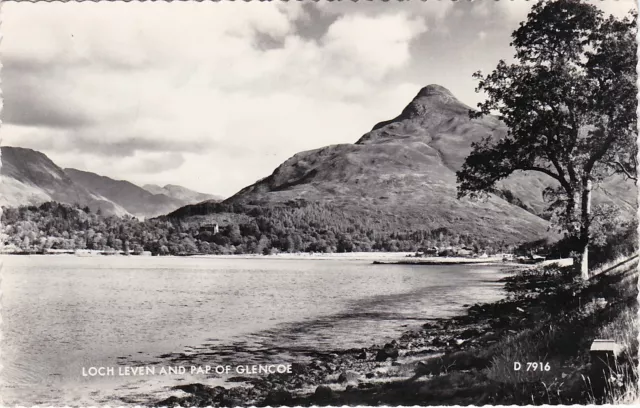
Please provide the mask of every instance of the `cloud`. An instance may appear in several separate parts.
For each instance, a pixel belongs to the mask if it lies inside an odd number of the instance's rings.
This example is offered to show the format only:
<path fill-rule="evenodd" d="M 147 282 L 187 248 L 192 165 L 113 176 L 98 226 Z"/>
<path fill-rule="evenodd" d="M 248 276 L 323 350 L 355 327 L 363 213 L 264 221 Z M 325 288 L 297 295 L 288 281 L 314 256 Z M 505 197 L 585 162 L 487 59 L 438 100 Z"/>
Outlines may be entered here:
<path fill-rule="evenodd" d="M 472 71 L 492 69 L 500 58 L 510 58 L 509 35 L 529 9 L 531 3 L 481 0 L 474 3 L 430 0 L 426 2 L 240 2 L 49 2 L 3 4 L 2 49 L 4 106 L 2 136 L 4 144 L 29 147 L 43 151 L 62 166 L 76 167 L 140 183 L 177 184 L 208 192 L 229 195 L 269 173 L 292 154 L 330 144 L 354 142 L 376 123 L 396 116 L 424 84 L 441 83 L 472 106 L 480 97 L 473 93 Z M 605 7 L 621 10 L 612 0 Z"/>
<path fill-rule="evenodd" d="M 594 0 L 591 2 L 604 11 L 606 15 L 611 14 L 619 18 L 625 17 L 631 10 L 638 10 L 637 3 L 635 0 Z"/>
<path fill-rule="evenodd" d="M 500 16 L 512 21 L 521 21 L 525 19 L 533 6 L 538 1 L 532 0 L 527 0 L 515 1 L 507 0 L 505 1 L 501 1 L 495 2 L 496 11 Z M 483 3 L 487 3 L 483 1 Z"/>
<path fill-rule="evenodd" d="M 138 158 L 136 157 L 127 164 L 125 163 L 127 170 L 133 172 L 147 174 L 152 174 L 154 175 L 161 172 L 172 171 L 179 168 L 184 164 L 186 160 L 183 154 L 172 152 L 160 152 L 155 154 L 146 154 L 142 157 Z"/>
<path fill-rule="evenodd" d="M 400 13 L 383 16 L 355 15 L 337 16 L 318 39 L 299 36 L 295 28 L 308 17 L 302 6 L 273 7 L 256 2 L 249 4 L 213 3 L 82 3 L 6 4 L 4 10 L 3 72 L 6 109 L 2 143 L 41 149 L 62 166 L 77 167 L 114 177 L 147 182 L 172 182 L 211 192 L 230 194 L 270 172 L 282 161 L 299 151 L 339 142 L 354 142 L 375 123 L 397 114 L 421 85 L 408 83 L 393 75 L 411 63 L 410 42 L 427 29 L 421 18 Z"/>
<path fill-rule="evenodd" d="M 416 18 L 410 18 L 403 14 L 396 14 L 392 15 L 384 15 L 377 18 L 355 15 L 347 15 L 338 19 L 329 29 L 323 39 L 324 50 L 329 57 L 337 60 L 332 64 L 345 73 L 354 74 L 378 80 L 390 71 L 402 67 L 410 60 L 409 47 L 409 42 L 420 34 L 426 32 L 426 26 L 423 20 Z M 353 72 L 345 72 L 349 69 Z"/>
<path fill-rule="evenodd" d="M 27 84 L 23 84 L 18 91 L 14 93 L 12 89 L 5 85 L 3 89 L 5 95 L 10 95 L 12 98 L 11 102 L 7 103 L 2 111 L 3 115 L 3 121 L 10 124 L 33 126 L 35 125 L 56 128 L 72 128 L 86 126 L 92 123 L 91 117 L 81 112 L 74 111 L 50 94 L 33 97 L 33 95 L 39 91 L 36 87 L 31 87 Z"/>
<path fill-rule="evenodd" d="M 163 180 L 170 174 L 179 170 L 185 164 L 186 160 L 185 154 L 173 152 L 138 152 L 130 156 L 122 157 L 116 161 L 102 155 L 88 153 L 81 156 L 71 154 L 67 152 L 55 152 L 49 154 L 50 158 L 56 163 L 62 162 L 66 163 L 65 167 L 84 169 L 94 167 L 98 167 L 102 169 L 104 173 L 115 179 L 119 179 L 131 181 L 130 175 L 133 173 L 137 175 L 138 184 L 144 184 L 139 181 L 146 179 L 152 180 L 157 179 L 157 174 L 164 174 Z"/>
<path fill-rule="evenodd" d="M 489 0 L 475 0 L 474 3 L 482 3 L 483 9 L 488 10 L 494 7 L 500 15 L 512 21 L 521 21 L 525 19 L 533 6 L 539 0 L 503 0 L 499 1 Z M 617 17 L 623 17 L 631 10 L 637 10 L 637 4 L 635 0 L 586 0 L 587 2 L 596 6 L 607 14 L 612 14 Z M 478 11 L 483 10 L 478 8 Z"/>
<path fill-rule="evenodd" d="M 370 0 L 364 0 L 362 1 L 328 1 L 316 3 L 317 8 L 326 14 L 346 15 L 355 14 L 364 15 L 372 17 L 389 14 L 400 13 L 433 20 L 444 20 L 454 7 L 456 1 L 445 0 L 399 1 L 393 2 Z"/>

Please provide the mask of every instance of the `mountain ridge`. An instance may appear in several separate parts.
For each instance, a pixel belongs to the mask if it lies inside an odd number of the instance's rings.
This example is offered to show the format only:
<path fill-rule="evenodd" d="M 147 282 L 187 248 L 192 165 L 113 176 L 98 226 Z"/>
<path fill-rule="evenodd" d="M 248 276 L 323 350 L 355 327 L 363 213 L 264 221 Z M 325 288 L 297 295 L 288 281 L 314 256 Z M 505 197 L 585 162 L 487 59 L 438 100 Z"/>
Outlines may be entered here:
<path fill-rule="evenodd" d="M 439 85 L 432 84 L 423 87 L 404 109 L 395 118 L 377 123 L 371 130 L 363 135 L 353 144 L 333 145 L 297 153 L 277 167 L 272 174 L 241 190 L 228 199 L 231 201 L 246 200 L 245 195 L 254 195 L 257 190 L 268 191 L 267 185 L 275 191 L 287 189 L 305 181 L 314 178 L 317 171 L 308 169 L 308 157 L 317 154 L 326 156 L 328 150 L 343 149 L 347 155 L 353 152 L 354 146 L 383 145 L 387 151 L 389 146 L 401 144 L 406 148 L 414 148 L 415 152 L 407 152 L 407 156 L 417 158 L 416 153 L 423 153 L 423 159 L 433 167 L 430 172 L 431 177 L 437 178 L 438 171 L 454 173 L 461 168 L 464 161 L 471 151 L 471 144 L 487 136 L 497 139 L 507 136 L 507 128 L 497 117 L 489 115 L 471 120 L 468 115 L 473 109 L 458 100 L 448 89 Z M 511 193 L 529 212 L 542 217 L 547 206 L 542 195 L 544 188 L 557 182 L 545 175 L 531 172 L 517 172 L 496 184 L 496 191 Z M 611 194 L 595 192 L 593 200 L 617 205 L 628 217 L 635 213 L 635 196 L 628 194 L 628 189 L 631 185 L 620 177 L 613 177 L 607 184 L 619 199 L 612 199 Z M 293 178 L 286 182 L 277 182 L 278 179 L 288 175 Z M 299 180 L 295 181 L 295 174 L 300 174 Z M 304 169 L 309 170 L 302 176 Z M 297 167 L 296 172 L 290 167 Z"/>
<path fill-rule="evenodd" d="M 0 146 L 2 165 L 0 169 L 0 205 L 13 207 L 21 205 L 38 204 L 48 201 L 55 201 L 82 205 L 87 206 L 93 210 L 116 215 L 128 215 L 127 211 L 119 205 L 77 184 L 58 166 L 43 153 L 32 149 L 18 147 Z"/>
<path fill-rule="evenodd" d="M 201 196 L 207 200 L 215 196 L 199 193 L 180 186 L 173 186 L 174 190 L 191 192 L 192 197 L 181 198 L 171 197 L 164 194 L 154 194 L 126 180 L 117 180 L 90 172 L 71 168 L 63 169 L 42 152 L 28 148 L 8 146 L 0 146 L 2 165 L 0 169 L 0 206 L 16 207 L 22 205 L 38 205 L 48 201 L 87 206 L 93 211 L 100 211 L 107 215 L 147 217 L 165 214 L 182 206 L 198 202 L 193 197 Z"/>
<path fill-rule="evenodd" d="M 352 144 L 337 144 L 297 153 L 282 163 L 268 176 L 242 189 L 223 203 L 228 205 L 267 206 L 286 206 L 288 202 L 302 201 L 324 203 L 356 217 L 383 217 L 394 220 L 389 227 L 399 230 L 448 228 L 463 233 L 471 231 L 475 234 L 502 240 L 523 242 L 548 235 L 549 223 L 539 217 L 494 195 L 482 203 L 466 199 L 458 200 L 456 196 L 456 179 L 453 167 L 459 167 L 467 156 L 472 142 L 487 136 L 499 137 L 507 132 L 496 118 L 470 119 L 468 115 L 470 108 L 460 102 L 445 87 L 430 85 L 422 89 L 395 119 L 380 122 Z"/>
<path fill-rule="evenodd" d="M 225 198 L 216 195 L 198 192 L 179 185 L 171 184 L 167 184 L 162 187 L 154 184 L 146 184 L 142 186 L 142 188 L 154 194 L 161 194 L 178 200 L 194 202 L 198 202 L 210 200 L 221 201 Z"/>
<path fill-rule="evenodd" d="M 74 182 L 83 186 L 89 190 L 93 191 L 110 200 L 118 203 L 131 214 L 143 217 L 160 215 L 184 204 L 184 202 L 174 199 L 162 194 L 154 194 L 132 183 L 125 180 L 118 180 L 87 171 L 83 171 L 72 168 L 65 168 L 64 170 Z"/>

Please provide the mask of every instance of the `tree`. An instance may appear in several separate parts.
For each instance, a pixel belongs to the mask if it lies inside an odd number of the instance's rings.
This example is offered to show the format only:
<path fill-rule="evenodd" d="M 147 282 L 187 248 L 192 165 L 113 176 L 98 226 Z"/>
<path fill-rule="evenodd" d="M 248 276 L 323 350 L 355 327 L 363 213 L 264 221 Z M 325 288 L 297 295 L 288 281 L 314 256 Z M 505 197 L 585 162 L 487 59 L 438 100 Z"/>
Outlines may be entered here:
<path fill-rule="evenodd" d="M 557 0 L 535 4 L 527 19 L 512 35 L 512 46 L 516 49 L 515 62 L 511 64 L 501 61 L 490 75 L 484 76 L 479 72 L 473 75 L 480 81 L 476 92 L 484 91 L 488 99 L 478 105 L 480 111 L 471 113 L 472 118 L 495 112 L 508 128 L 506 136 L 498 140 L 488 137 L 472 145 L 472 150 L 458 174 L 458 197 L 483 195 L 494 191 L 495 183 L 517 171 L 532 171 L 546 174 L 556 183 L 545 191 L 545 196 L 552 199 L 558 224 L 567 234 L 577 238 L 582 278 L 588 278 L 588 252 L 592 219 L 591 194 L 594 185 L 617 173 L 637 181 L 636 112 L 636 54 L 635 33 L 637 17 L 635 13 L 623 19 L 607 18 L 594 6 L 578 0 Z"/>
<path fill-rule="evenodd" d="M 265 255 L 270 253 L 271 246 L 271 242 L 265 235 L 261 235 L 259 240 L 256 245 L 254 250 L 252 252 L 261 254 L 265 254 Z"/>
<path fill-rule="evenodd" d="M 31 251 L 30 250 L 31 241 L 28 236 L 24 236 L 20 248 L 25 252 Z"/>
<path fill-rule="evenodd" d="M 231 224 L 226 227 L 226 228 L 224 232 L 227 237 L 228 235 L 228 237 L 232 244 L 237 246 L 238 245 L 242 243 L 242 237 L 239 226 L 236 224 Z"/>

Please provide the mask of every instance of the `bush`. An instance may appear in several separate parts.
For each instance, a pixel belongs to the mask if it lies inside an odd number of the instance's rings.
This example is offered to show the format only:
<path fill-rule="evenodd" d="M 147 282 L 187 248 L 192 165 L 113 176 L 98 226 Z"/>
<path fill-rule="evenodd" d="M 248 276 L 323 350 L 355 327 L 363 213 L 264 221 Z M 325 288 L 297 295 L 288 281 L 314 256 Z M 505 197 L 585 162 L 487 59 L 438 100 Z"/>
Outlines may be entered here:
<path fill-rule="evenodd" d="M 637 236 L 638 223 L 636 219 L 621 226 L 612 234 L 606 236 L 600 237 L 599 244 L 591 245 L 589 253 L 590 257 L 589 261 L 590 267 L 598 266 L 614 259 L 630 255 L 638 250 L 638 234 Z"/>

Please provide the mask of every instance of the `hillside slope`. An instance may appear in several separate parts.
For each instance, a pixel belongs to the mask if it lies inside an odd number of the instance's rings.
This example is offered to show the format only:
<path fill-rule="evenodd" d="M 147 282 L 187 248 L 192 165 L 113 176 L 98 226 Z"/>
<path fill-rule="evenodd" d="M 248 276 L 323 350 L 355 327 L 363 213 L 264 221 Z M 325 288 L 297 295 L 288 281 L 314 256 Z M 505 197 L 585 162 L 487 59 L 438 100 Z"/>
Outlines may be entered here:
<path fill-rule="evenodd" d="M 494 117 L 487 116 L 479 120 L 469 120 L 467 116 L 471 108 L 458 101 L 446 88 L 436 85 L 431 85 L 422 89 L 413 101 L 394 119 L 377 124 L 372 131 L 364 135 L 356 144 L 382 144 L 395 143 L 403 140 L 427 144 L 440 159 L 440 164 L 454 172 L 460 169 L 472 149 L 470 145 L 488 135 L 498 139 L 506 135 L 507 129 L 505 125 Z M 531 212 L 541 216 L 549 205 L 543 201 L 543 189 L 557 182 L 544 174 L 533 172 L 517 172 L 496 185 L 497 190 L 508 191 Z M 615 205 L 627 217 L 635 217 L 637 205 L 637 193 L 633 183 L 619 176 L 615 176 L 594 190 L 594 203 L 598 204 L 605 203 Z"/>
<path fill-rule="evenodd" d="M 493 118 L 471 120 L 468 116 L 469 107 L 460 102 L 445 88 L 435 85 L 430 85 L 422 89 L 398 117 L 378 124 L 354 144 L 335 145 L 299 153 L 284 162 L 269 176 L 245 188 L 224 202 L 223 204 L 266 207 L 282 206 L 291 201 L 322 203 L 342 213 L 359 219 L 368 218 L 385 225 L 385 229 L 401 231 L 447 229 L 456 234 L 469 234 L 479 238 L 512 243 L 535 239 L 548 235 L 548 223 L 539 217 L 496 196 L 491 196 L 485 201 L 457 200 L 455 173 L 470 150 L 471 143 L 489 135 L 499 137 L 506 131 L 501 123 Z"/>
<path fill-rule="evenodd" d="M 71 168 L 63 170 L 73 181 L 91 191 L 119 204 L 131 214 L 142 217 L 150 217 L 168 213 L 184 205 L 195 202 L 193 201 L 184 201 L 162 194 L 154 194 L 130 182 L 122 180 L 117 180 L 90 172 L 83 171 Z"/>
<path fill-rule="evenodd" d="M 163 187 L 152 184 L 147 184 L 142 187 L 153 194 L 162 194 L 164 195 L 186 203 L 196 203 L 208 200 L 218 201 L 222 201 L 223 197 L 210 194 L 202 193 L 178 185 L 168 184 Z"/>
<path fill-rule="evenodd" d="M 0 206 L 8 206 L 13 207 L 29 204 L 38 204 L 48 201 L 55 201 L 86 206 L 96 212 L 99 208 L 104 214 L 124 215 L 128 213 L 123 207 L 98 194 L 90 191 L 83 186 L 76 183 L 58 166 L 42 153 L 31 149 L 16 147 L 1 146 L 1 153 L 2 166 L 0 170 Z"/>
<path fill-rule="evenodd" d="M 113 179 L 93 173 L 70 168 L 62 169 L 44 154 L 35 150 L 19 147 L 1 146 L 2 166 L 0 170 L 0 206 L 13 207 L 24 205 L 37 205 L 50 201 L 87 206 L 94 211 L 99 210 L 106 215 L 134 215 L 140 217 L 152 217 L 168 213 L 186 205 L 218 197 L 193 191 L 180 186 L 168 185 L 161 189 L 165 192 L 156 194 L 127 181 Z"/>

